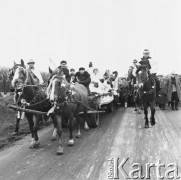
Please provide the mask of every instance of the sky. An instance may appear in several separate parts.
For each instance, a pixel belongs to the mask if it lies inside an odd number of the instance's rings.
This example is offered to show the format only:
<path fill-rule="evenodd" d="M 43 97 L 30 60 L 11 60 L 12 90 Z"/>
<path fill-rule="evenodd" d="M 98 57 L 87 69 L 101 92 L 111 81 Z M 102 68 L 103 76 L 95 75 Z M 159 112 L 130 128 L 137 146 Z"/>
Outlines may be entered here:
<path fill-rule="evenodd" d="M 19 63 L 21 58 L 26 62 L 30 59 L 34 59 L 37 68 L 41 71 L 48 71 L 49 66 L 54 69 L 54 65 L 50 62 L 49 57 L 57 67 L 61 60 L 67 60 L 69 68 L 75 68 L 76 70 L 80 67 L 88 68 L 89 61 L 92 61 L 94 66 L 98 68 L 102 72 L 109 68 L 112 71 L 117 70 L 121 76 L 127 73 L 129 67 L 134 59 L 140 60 L 143 54 L 144 49 L 150 49 L 152 71 L 161 74 L 170 74 L 173 70 L 177 73 L 181 73 L 181 58 L 180 54 L 181 44 L 181 0 L 37 0 L 0 0 L 0 58 L 0 66 L 13 67 L 13 61 Z"/>

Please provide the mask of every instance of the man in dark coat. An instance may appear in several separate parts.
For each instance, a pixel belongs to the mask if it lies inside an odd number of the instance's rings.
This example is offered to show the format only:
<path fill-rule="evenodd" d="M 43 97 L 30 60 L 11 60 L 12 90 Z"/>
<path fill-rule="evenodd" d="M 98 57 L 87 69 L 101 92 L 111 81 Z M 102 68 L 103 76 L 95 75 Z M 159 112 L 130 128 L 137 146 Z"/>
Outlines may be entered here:
<path fill-rule="evenodd" d="M 134 60 L 133 62 L 137 69 L 136 72 L 136 74 L 138 74 L 138 70 L 139 71 L 143 68 L 147 69 L 148 74 L 150 75 L 150 71 L 151 67 L 149 60 L 150 59 L 151 59 L 150 55 L 149 57 L 150 53 L 148 49 L 145 49 L 143 53 L 143 57 L 142 57 L 140 62 L 139 60 L 139 63 L 140 65 L 135 64 L 137 63 L 137 60 Z"/>
<path fill-rule="evenodd" d="M 176 72 L 172 72 L 172 73 L 167 82 L 167 96 L 168 102 L 172 102 L 171 103 L 172 110 L 176 110 L 174 109 L 178 110 L 178 104 L 181 99 L 181 84 L 180 80 L 175 73 Z"/>
<path fill-rule="evenodd" d="M 62 71 L 65 76 L 65 77 L 68 83 L 69 81 L 70 83 L 70 79 L 69 70 L 67 66 L 67 61 L 63 60 L 60 62 L 60 66 L 57 68 L 61 71 Z"/>
<path fill-rule="evenodd" d="M 79 67 L 79 70 L 75 75 L 77 82 L 83 85 L 87 88 L 89 94 L 90 94 L 89 85 L 91 82 L 90 74 L 86 71 L 85 72 L 85 68 L 81 67 L 80 69 Z"/>

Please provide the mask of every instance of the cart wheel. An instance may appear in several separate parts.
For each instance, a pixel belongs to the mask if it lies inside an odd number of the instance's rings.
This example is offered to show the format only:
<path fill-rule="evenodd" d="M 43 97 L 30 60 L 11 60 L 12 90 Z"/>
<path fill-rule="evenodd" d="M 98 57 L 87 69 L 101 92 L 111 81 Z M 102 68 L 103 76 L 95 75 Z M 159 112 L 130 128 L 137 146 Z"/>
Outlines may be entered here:
<path fill-rule="evenodd" d="M 109 114 L 110 113 L 114 111 L 114 105 L 112 101 L 111 103 L 110 103 L 107 105 L 108 109 Z"/>

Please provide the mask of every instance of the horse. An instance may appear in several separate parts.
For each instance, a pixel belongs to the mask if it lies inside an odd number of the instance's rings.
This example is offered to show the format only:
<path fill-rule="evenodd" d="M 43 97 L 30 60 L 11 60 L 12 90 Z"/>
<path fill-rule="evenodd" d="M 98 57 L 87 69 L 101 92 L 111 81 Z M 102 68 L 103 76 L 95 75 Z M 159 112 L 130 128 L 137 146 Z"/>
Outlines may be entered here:
<path fill-rule="evenodd" d="M 17 135 L 19 132 L 19 125 L 20 121 L 24 119 L 24 112 L 18 111 L 16 113 L 16 123 L 14 131 L 12 134 L 13 135 Z M 20 64 L 16 64 L 14 61 L 14 66 L 10 69 L 9 70 L 8 77 L 10 81 L 10 82 L 12 82 L 14 76 L 15 72 L 15 70 L 19 67 L 25 67 L 22 60 L 21 59 L 22 63 Z M 10 91 L 12 92 L 15 92 L 16 95 L 16 97 L 19 96 L 20 92 L 18 89 L 16 92 L 15 91 L 15 89 L 12 84 L 12 83 L 11 84 Z M 15 101 L 17 106 L 18 104 L 19 103 L 21 102 L 18 102 L 17 104 L 15 97 L 14 98 L 14 103 Z"/>
<path fill-rule="evenodd" d="M 81 137 L 80 126 L 80 119 L 79 112 L 83 111 L 84 113 L 85 123 L 87 120 L 87 108 L 89 108 L 88 101 L 88 92 L 86 87 L 78 83 L 73 86 L 70 85 L 62 75 L 58 75 L 50 71 L 51 77 L 50 75 L 49 84 L 47 90 L 47 95 L 50 100 L 52 104 L 52 109 L 50 113 L 54 112 L 56 114 L 54 115 L 57 122 L 56 127 L 54 130 L 54 136 L 58 135 L 59 140 L 60 144 L 59 149 L 59 154 L 63 154 L 62 132 L 62 124 L 63 118 L 69 121 L 68 122 L 68 123 L 70 135 L 68 144 L 69 146 L 73 146 L 74 145 L 73 134 L 73 121 L 74 117 L 76 117 L 77 123 L 77 131 L 76 138 L 80 138 Z"/>
<path fill-rule="evenodd" d="M 12 82 L 11 80 L 12 85 L 15 89 L 15 98 L 17 105 L 22 106 L 27 109 L 35 110 L 39 111 L 46 112 L 51 108 L 51 105 L 46 96 L 46 93 L 39 88 L 35 82 L 31 74 L 26 68 L 23 60 L 21 60 L 21 64 L 14 64 L 14 66 L 12 69 Z M 42 115 L 35 115 L 25 112 L 25 115 L 28 121 L 31 134 L 32 140 L 30 144 L 30 148 L 38 148 L 40 144 L 40 143 L 37 131 L 38 131 L 38 126 L 41 119 L 42 119 Z M 52 120 L 55 125 L 56 123 L 52 115 Z"/>
<path fill-rule="evenodd" d="M 137 69 L 136 71 L 137 77 L 137 82 L 139 86 L 139 92 L 142 102 L 144 111 L 145 119 L 145 128 L 149 128 L 148 113 L 148 107 L 150 107 L 151 111 L 150 122 L 152 126 L 154 126 L 156 122 L 155 121 L 155 109 L 156 91 L 156 85 L 155 76 L 150 74 L 146 67 L 144 65 L 140 65 Z M 138 73 L 141 71 L 141 72 L 139 75 Z"/>

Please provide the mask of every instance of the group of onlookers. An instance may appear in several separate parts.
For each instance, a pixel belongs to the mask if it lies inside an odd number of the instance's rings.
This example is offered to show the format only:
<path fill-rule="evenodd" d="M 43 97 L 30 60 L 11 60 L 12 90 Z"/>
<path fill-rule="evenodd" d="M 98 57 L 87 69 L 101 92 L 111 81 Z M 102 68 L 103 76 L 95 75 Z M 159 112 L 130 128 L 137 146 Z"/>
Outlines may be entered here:
<path fill-rule="evenodd" d="M 169 106 L 171 105 L 172 110 L 178 110 L 179 101 L 181 100 L 181 84 L 180 77 L 174 72 L 172 72 L 171 75 L 170 75 L 166 77 L 162 76 L 158 76 L 160 84 L 160 89 L 159 93 L 157 97 L 158 101 L 158 105 L 163 109 L 165 109 L 165 108 L 167 101 Z"/>
<path fill-rule="evenodd" d="M 69 71 L 67 64 L 67 61 L 64 60 L 60 62 L 60 66 L 57 69 L 61 72 L 63 76 L 65 76 L 66 80 L 71 83 L 79 83 L 83 85 L 87 88 L 89 94 L 94 93 L 104 94 L 105 92 L 109 92 L 110 90 L 114 90 L 118 92 L 119 100 L 125 107 L 133 105 L 129 103 L 129 96 L 133 91 L 133 85 L 136 81 L 135 77 L 131 74 L 133 77 L 130 76 L 126 77 L 118 78 L 118 71 L 111 72 L 110 70 L 106 70 L 104 74 L 101 76 L 98 69 L 93 66 L 92 62 L 89 63 L 89 67 L 87 70 L 81 66 L 77 72 L 72 67 Z M 157 94 L 157 103 L 160 107 L 164 110 L 167 103 L 172 106 L 171 107 L 173 111 L 178 109 L 179 100 L 181 100 L 181 83 L 179 77 L 173 71 L 170 76 L 166 77 L 159 75 L 157 77 L 159 81 L 159 91 Z M 29 59 L 28 64 L 29 71 L 30 69 L 33 74 L 35 79 L 41 84 L 43 81 L 40 73 L 36 70 L 34 66 L 35 62 Z M 150 69 L 150 64 L 148 58 L 141 61 L 141 64 L 148 66 L 148 69 Z M 129 71 L 132 71 L 134 67 L 130 65 Z M 147 49 L 144 54 L 148 54 Z M 135 61 L 133 65 L 137 66 Z M 148 57 L 150 56 L 145 56 Z"/>

